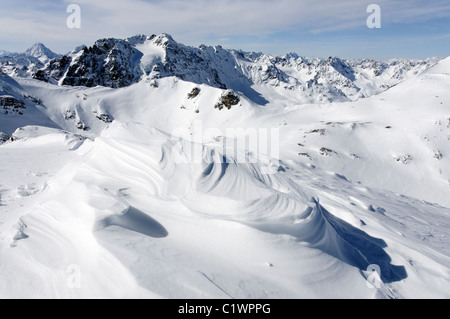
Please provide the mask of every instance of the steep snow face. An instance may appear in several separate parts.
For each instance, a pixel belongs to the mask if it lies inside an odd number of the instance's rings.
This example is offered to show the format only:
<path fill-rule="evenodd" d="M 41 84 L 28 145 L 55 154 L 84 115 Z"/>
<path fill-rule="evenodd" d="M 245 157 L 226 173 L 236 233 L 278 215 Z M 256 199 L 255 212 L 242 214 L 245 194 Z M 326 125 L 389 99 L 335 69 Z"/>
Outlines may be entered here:
<path fill-rule="evenodd" d="M 161 42 L 160 40 L 150 41 L 154 38 L 145 36 L 141 35 L 143 36 L 138 36 L 128 39 L 129 43 L 135 46 L 136 50 L 142 53 L 142 57 L 140 61 L 140 65 L 143 75 L 148 76 L 153 72 L 152 77 L 156 78 L 159 71 L 156 66 L 161 64 L 165 59 L 166 53 L 163 46 L 159 45 Z"/>
<path fill-rule="evenodd" d="M 37 79 L 68 85 L 94 86 L 99 85 L 116 88 L 128 86 L 145 78 L 154 79 L 174 76 L 182 80 L 224 89 L 228 88 L 241 92 L 257 104 L 264 105 L 270 101 L 263 96 L 268 92 L 287 96 L 295 103 L 324 103 L 350 101 L 377 94 L 424 70 L 435 63 L 435 60 L 419 61 L 395 60 L 387 62 L 379 62 L 367 60 L 343 60 L 338 58 L 318 59 L 303 58 L 293 54 L 277 57 L 259 53 L 250 53 L 224 49 L 220 46 L 211 47 L 202 45 L 198 49 L 177 43 L 169 34 L 148 36 L 140 35 L 123 40 L 113 39 L 98 40 L 92 47 L 86 47 L 78 54 L 70 54 L 40 70 Z"/>

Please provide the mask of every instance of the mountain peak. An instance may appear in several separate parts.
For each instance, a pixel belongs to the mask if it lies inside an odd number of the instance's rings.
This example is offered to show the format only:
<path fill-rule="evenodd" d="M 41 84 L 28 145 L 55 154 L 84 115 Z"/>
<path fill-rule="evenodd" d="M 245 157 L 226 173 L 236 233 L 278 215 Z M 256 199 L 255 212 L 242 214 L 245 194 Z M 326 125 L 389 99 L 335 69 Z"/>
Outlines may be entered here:
<path fill-rule="evenodd" d="M 172 36 L 166 33 L 163 33 L 159 35 L 151 38 L 155 44 L 165 47 L 166 47 L 171 44 L 175 44 L 176 42 L 172 37 Z"/>
<path fill-rule="evenodd" d="M 44 44 L 40 43 L 36 43 L 28 49 L 26 50 L 25 55 L 37 58 L 38 59 L 43 63 L 45 63 L 52 59 L 57 58 L 60 56 L 46 47 Z"/>
<path fill-rule="evenodd" d="M 35 56 L 39 54 L 42 54 L 43 52 L 50 51 L 45 45 L 39 42 L 38 42 L 36 43 L 35 43 L 29 48 L 25 51 L 25 54 L 29 56 Z"/>

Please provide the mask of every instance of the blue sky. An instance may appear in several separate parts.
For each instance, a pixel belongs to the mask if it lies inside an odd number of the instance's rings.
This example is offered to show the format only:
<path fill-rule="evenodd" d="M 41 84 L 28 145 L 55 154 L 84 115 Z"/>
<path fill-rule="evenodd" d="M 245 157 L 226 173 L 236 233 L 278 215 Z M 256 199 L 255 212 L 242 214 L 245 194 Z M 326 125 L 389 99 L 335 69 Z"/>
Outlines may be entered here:
<path fill-rule="evenodd" d="M 371 58 L 383 60 L 394 58 L 405 58 L 420 59 L 433 56 L 450 56 L 450 0 L 444 0 L 338 0 L 183 0 L 123 0 L 119 1 L 105 0 L 0 0 L 0 49 L 21 52 L 36 42 L 42 42 L 55 52 L 64 53 L 81 44 L 91 45 L 97 39 L 107 37 L 125 38 L 137 34 L 170 33 L 176 41 L 196 47 L 201 44 L 216 45 L 249 51 L 260 51 L 276 55 L 292 52 L 305 56 L 356 58 Z M 67 6 L 73 3 L 81 7 L 81 29 L 69 29 L 65 23 L 69 15 L 66 11 Z M 366 22 L 370 14 L 366 11 L 368 4 L 377 3 L 381 9 L 381 29 L 368 29 Z"/>

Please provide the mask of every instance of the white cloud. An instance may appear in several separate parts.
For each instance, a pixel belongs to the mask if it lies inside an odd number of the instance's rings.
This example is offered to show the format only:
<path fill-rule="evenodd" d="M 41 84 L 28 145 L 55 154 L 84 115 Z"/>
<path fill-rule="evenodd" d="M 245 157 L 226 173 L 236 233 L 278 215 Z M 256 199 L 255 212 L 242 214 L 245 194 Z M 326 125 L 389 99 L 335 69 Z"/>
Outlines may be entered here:
<path fill-rule="evenodd" d="M 29 43 L 48 40 L 54 48 L 83 43 L 89 44 L 96 39 L 104 37 L 125 37 L 140 33 L 148 34 L 165 32 L 173 34 L 176 39 L 189 44 L 213 37 L 214 39 L 231 38 L 236 35 L 249 35 L 260 36 L 283 32 L 295 32 L 299 31 L 313 34 L 358 28 L 365 25 L 368 14 L 366 10 L 367 6 L 374 2 L 381 6 L 383 23 L 400 23 L 429 20 L 438 17 L 450 17 L 450 4 L 448 0 L 434 0 L 431 6 L 430 1 L 418 0 L 339 0 L 188 0 L 155 0 L 151 1 L 137 0 L 123 0 L 119 1 L 103 0 L 75 0 L 51 1 L 17 0 L 13 6 L 11 1 L 3 7 L 4 0 L 0 0 L 0 6 L 4 9 L 0 13 L 0 42 L 22 42 Z M 70 2 L 80 5 L 82 12 L 82 30 L 68 30 L 64 22 L 68 15 L 65 9 Z"/>

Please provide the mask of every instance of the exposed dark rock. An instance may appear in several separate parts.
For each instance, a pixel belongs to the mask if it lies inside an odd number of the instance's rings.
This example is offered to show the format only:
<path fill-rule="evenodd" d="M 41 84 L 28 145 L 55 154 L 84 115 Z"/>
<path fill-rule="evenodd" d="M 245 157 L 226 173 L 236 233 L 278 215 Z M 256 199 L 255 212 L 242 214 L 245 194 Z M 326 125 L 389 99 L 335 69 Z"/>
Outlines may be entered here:
<path fill-rule="evenodd" d="M 188 99 L 193 99 L 199 95 L 201 90 L 200 89 L 196 87 L 197 88 L 193 88 L 191 92 L 188 95 Z"/>
<path fill-rule="evenodd" d="M 232 107 L 233 106 L 238 105 L 240 101 L 239 97 L 233 92 L 234 91 L 229 90 L 222 94 L 222 95 L 219 101 L 214 107 L 220 110 L 222 110 L 225 106 L 229 111 Z"/>

